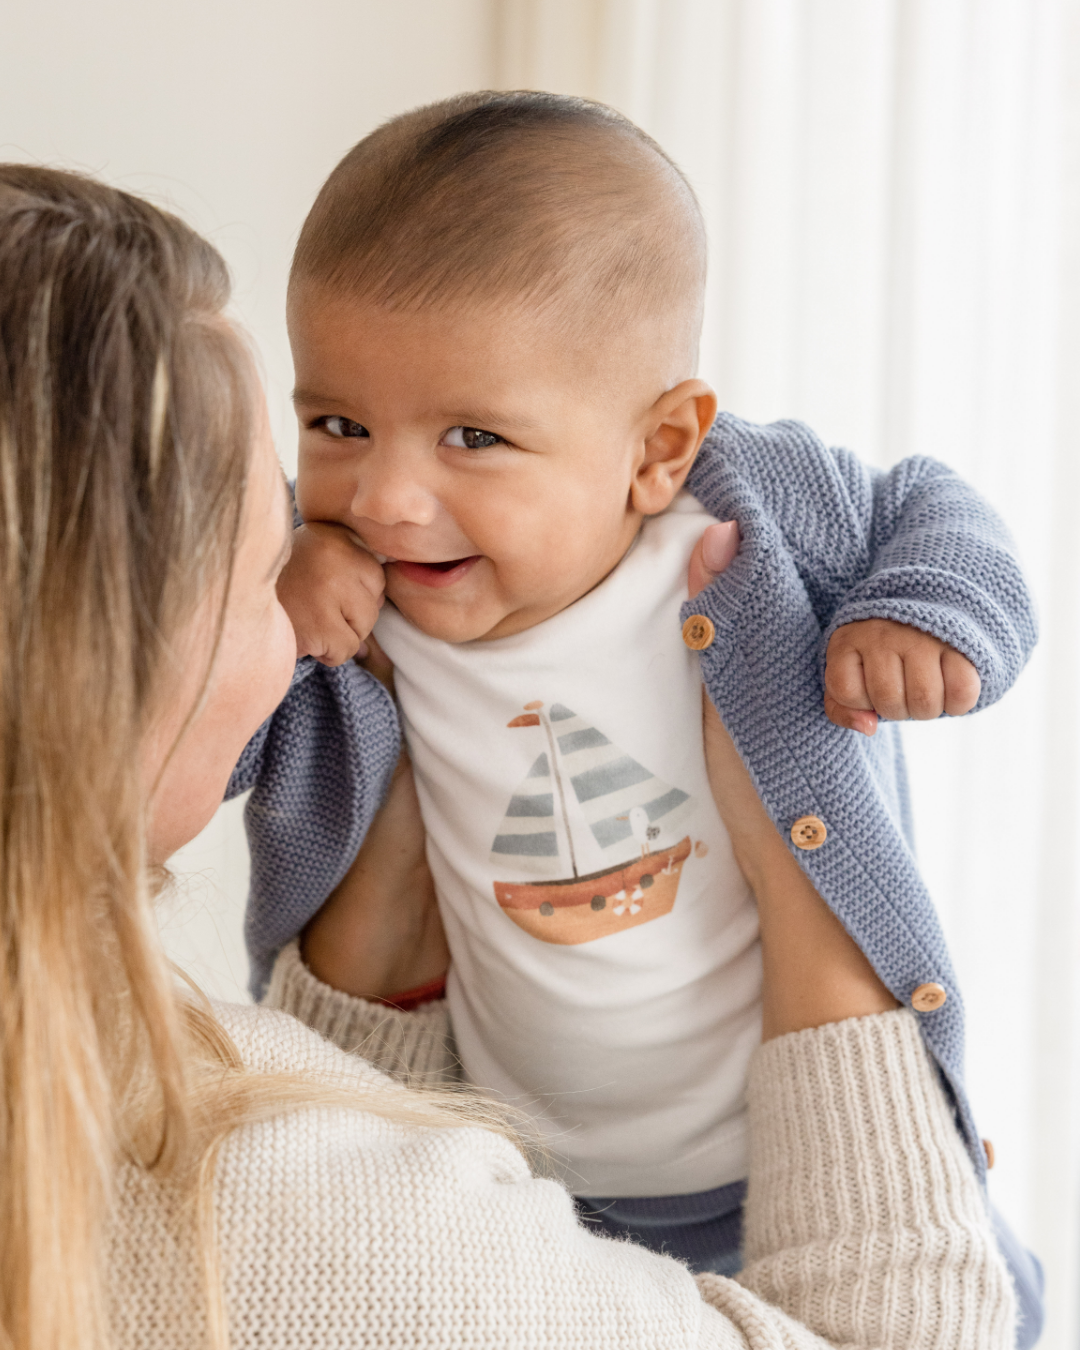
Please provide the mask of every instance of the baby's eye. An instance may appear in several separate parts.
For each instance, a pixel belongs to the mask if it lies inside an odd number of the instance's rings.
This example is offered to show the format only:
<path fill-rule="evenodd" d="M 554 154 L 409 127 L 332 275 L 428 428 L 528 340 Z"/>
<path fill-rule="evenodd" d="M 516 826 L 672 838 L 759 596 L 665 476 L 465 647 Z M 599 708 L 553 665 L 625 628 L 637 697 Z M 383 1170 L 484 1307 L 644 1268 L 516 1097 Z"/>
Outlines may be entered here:
<path fill-rule="evenodd" d="M 369 438 L 369 432 L 364 426 L 343 416 L 334 415 L 322 418 L 319 423 L 327 432 L 330 436 L 341 439 L 348 438 Z"/>
<path fill-rule="evenodd" d="M 458 448 L 479 449 L 502 443 L 503 438 L 493 433 L 481 429 L 470 427 L 458 426 L 450 429 L 445 434 L 443 438 L 444 444 Z"/>

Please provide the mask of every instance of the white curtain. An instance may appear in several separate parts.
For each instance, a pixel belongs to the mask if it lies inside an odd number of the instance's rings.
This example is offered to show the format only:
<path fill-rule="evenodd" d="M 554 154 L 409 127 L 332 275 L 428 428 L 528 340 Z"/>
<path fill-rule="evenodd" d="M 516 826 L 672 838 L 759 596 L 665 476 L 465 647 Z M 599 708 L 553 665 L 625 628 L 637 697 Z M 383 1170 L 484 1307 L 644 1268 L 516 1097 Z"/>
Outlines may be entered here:
<path fill-rule="evenodd" d="M 685 168 L 700 193 L 711 235 L 711 280 L 702 371 L 718 388 L 722 406 L 751 419 L 802 417 L 824 436 L 885 467 L 906 454 L 933 454 L 960 470 L 996 504 L 1013 528 L 1039 598 L 1044 634 L 1038 655 L 1006 701 L 976 718 L 909 731 L 920 855 L 948 931 L 969 1007 L 969 1078 L 978 1120 L 997 1150 L 992 1196 L 1045 1263 L 1050 1288 L 1046 1350 L 1077 1350 L 1080 1216 L 1080 927 L 1078 923 L 1080 515 L 1080 5 L 1051 0 L 503 0 L 496 41 L 499 85 L 583 93 L 611 102 L 648 129 Z"/>

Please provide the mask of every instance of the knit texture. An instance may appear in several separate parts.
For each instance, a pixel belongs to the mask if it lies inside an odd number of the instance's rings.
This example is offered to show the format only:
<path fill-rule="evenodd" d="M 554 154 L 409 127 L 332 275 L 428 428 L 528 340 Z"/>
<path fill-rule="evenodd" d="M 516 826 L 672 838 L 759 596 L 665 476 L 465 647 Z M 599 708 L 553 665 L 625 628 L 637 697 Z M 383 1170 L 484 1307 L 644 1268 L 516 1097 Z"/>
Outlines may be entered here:
<path fill-rule="evenodd" d="M 350 997 L 316 979 L 302 962 L 298 941 L 290 942 L 276 960 L 263 1006 L 284 1009 L 343 1050 L 356 1054 L 397 1080 L 420 1088 L 460 1081 L 461 1075 L 447 1016 L 445 999 L 434 1000 L 408 1012 Z"/>
<path fill-rule="evenodd" d="M 904 1010 L 890 1015 L 844 1022 L 774 1040 L 762 1046 L 749 1090 L 754 1122 L 741 1283 L 769 1302 L 779 1305 L 828 1341 L 857 1345 L 985 1346 L 1012 1340 L 1015 1312 L 1002 1293 L 1006 1262 L 981 1264 L 988 1218 L 985 1199 L 971 1183 L 972 1166 L 951 1124 L 951 1112 L 916 1033 L 915 1014 Z M 838 1298 L 830 1279 L 857 1250 L 867 1292 L 860 1303 Z M 926 1151 L 928 1135 L 937 1145 Z"/>
<path fill-rule="evenodd" d="M 352 662 L 328 669 L 310 657 L 299 660 L 286 698 L 247 745 L 230 779 L 226 800 L 252 788 L 244 813 L 252 866 L 244 934 L 251 959 L 251 988 L 256 997 L 264 991 L 277 950 L 297 935 L 343 877 L 386 793 L 400 751 L 401 737 L 395 702 L 382 684 Z"/>
<path fill-rule="evenodd" d="M 833 1343 L 854 1350 L 1012 1350 L 1013 1300 L 972 1169 L 962 1151 L 910 1014 L 892 1013 L 791 1036 L 763 1047 L 750 1071 L 750 1110 L 754 1149 L 747 1214 L 752 1262 L 739 1284 L 711 1275 L 693 1279 L 683 1266 L 635 1245 L 593 1235 L 577 1222 L 570 1196 L 555 1182 L 533 1178 L 512 1144 L 482 1129 L 405 1128 L 363 1106 L 365 1101 L 392 1106 L 406 1090 L 278 1011 L 219 1006 L 217 1011 L 251 1069 L 297 1073 L 356 1088 L 356 1109 L 304 1109 L 233 1132 L 222 1149 L 214 1188 L 233 1350 L 421 1349 L 664 1350 L 821 1350 Z M 197 1272 L 176 1197 L 167 1186 L 129 1166 L 122 1173 L 108 1258 L 118 1350 L 195 1350 L 203 1331 Z M 444 1013 L 419 1019 L 410 1073 L 438 1059 L 449 1033 Z M 386 1008 L 352 999 L 356 1007 L 336 1025 L 345 1038 L 381 1042 Z M 309 998 L 294 980 L 273 985 L 281 997 Z M 797 1324 L 806 1315 L 819 1334 Z"/>
<path fill-rule="evenodd" d="M 686 486 L 713 516 L 738 520 L 743 544 L 731 567 L 682 611 L 708 615 L 717 637 L 701 654 L 704 683 L 783 838 L 798 817 L 813 814 L 825 820 L 829 837 L 816 852 L 791 851 L 892 992 L 905 1005 L 921 983 L 939 982 L 949 995 L 943 1008 L 920 1016 L 920 1030 L 947 1080 L 973 1164 L 982 1176 L 986 1164 L 963 1084 L 963 1002 L 933 906 L 914 859 L 906 778 L 898 727 L 883 724 L 873 739 L 835 727 L 824 716 L 822 675 L 827 638 L 843 623 L 877 616 L 912 624 L 953 645 L 974 663 L 982 682 L 979 708 L 998 700 L 1019 674 L 1036 640 L 1034 610 L 1008 535 L 995 513 L 954 473 L 929 458 L 909 459 L 885 473 L 866 467 L 847 451 L 829 449 L 799 422 L 757 426 L 721 413 L 707 437 Z M 254 786 L 246 818 L 253 865 L 247 932 L 255 993 L 264 991 L 274 956 L 318 909 L 352 860 L 389 781 L 401 740 L 395 709 L 380 684 L 353 664 L 329 671 L 307 660 L 284 702 L 245 753 L 230 787 L 230 795 Z"/>

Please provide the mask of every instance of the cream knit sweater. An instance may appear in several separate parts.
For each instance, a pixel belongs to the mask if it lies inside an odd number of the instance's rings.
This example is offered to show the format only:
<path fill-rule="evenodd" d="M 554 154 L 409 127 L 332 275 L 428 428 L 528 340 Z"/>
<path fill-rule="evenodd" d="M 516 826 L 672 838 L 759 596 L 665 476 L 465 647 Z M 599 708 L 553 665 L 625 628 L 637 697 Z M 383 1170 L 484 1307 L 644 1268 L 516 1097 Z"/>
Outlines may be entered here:
<path fill-rule="evenodd" d="M 723 1347 L 728 1350 L 824 1350 L 824 1346 L 908 1350 L 1012 1350 L 1015 1308 L 1008 1276 L 994 1242 L 980 1191 L 910 1012 L 898 1011 L 783 1037 L 763 1046 L 753 1063 L 749 1091 L 752 1145 L 745 1270 L 736 1282 L 713 1276 L 692 1277 L 682 1265 L 636 1246 L 593 1235 L 577 1224 L 569 1195 L 553 1181 L 537 1179 L 507 1140 L 478 1128 L 408 1128 L 361 1109 L 309 1109 L 243 1128 L 228 1138 L 217 1166 L 216 1201 L 233 1350 L 350 1350 L 355 1347 L 481 1350 Z M 267 1001 L 281 1011 L 221 1006 L 218 1013 L 250 1067 L 348 1082 L 376 1094 L 404 1092 L 379 1070 L 429 1083 L 453 1076 L 452 1044 L 442 1003 L 404 1015 L 329 990 L 303 967 L 294 944 L 280 955 Z M 123 1175 L 110 1256 L 118 1347 L 171 1350 L 198 1345 L 203 1327 L 192 1256 L 175 1239 L 176 1202 L 167 1189 L 132 1169 Z"/>

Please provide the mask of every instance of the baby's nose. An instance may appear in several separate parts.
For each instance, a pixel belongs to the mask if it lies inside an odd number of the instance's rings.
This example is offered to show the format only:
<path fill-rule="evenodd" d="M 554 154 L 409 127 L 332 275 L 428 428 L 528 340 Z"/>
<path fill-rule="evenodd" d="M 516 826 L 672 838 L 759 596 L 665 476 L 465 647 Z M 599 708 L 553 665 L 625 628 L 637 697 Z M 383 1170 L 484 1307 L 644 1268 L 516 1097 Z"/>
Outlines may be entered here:
<path fill-rule="evenodd" d="M 418 478 L 407 473 L 374 467 L 371 472 L 364 472 L 358 481 L 351 506 L 353 515 L 358 519 L 367 519 L 387 528 L 403 524 L 426 526 L 435 521 L 440 509 L 438 500 Z"/>

